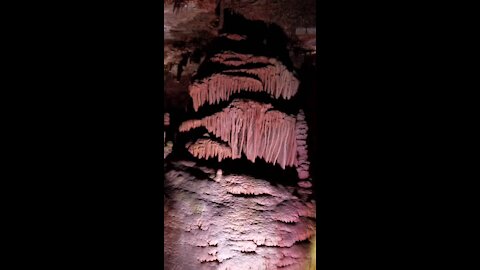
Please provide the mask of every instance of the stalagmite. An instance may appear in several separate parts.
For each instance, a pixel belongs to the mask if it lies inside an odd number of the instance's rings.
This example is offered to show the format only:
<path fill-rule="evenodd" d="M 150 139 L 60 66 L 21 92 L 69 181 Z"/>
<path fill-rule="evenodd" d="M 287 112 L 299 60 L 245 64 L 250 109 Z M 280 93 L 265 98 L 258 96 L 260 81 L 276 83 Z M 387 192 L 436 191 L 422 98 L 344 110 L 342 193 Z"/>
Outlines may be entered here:
<path fill-rule="evenodd" d="M 188 120 L 180 125 L 179 130 L 184 132 L 197 127 L 204 126 L 207 130 L 226 142 L 231 148 L 231 155 L 232 159 L 240 159 L 243 152 L 249 161 L 255 162 L 256 157 L 264 159 L 267 162 L 274 164 L 278 163 L 282 168 L 297 165 L 297 148 L 295 130 L 295 125 L 296 119 L 280 111 L 272 110 L 272 105 L 241 99 L 235 99 L 229 106 L 220 112 L 211 115 L 199 120 Z"/>
<path fill-rule="evenodd" d="M 300 110 L 297 116 L 296 126 L 295 131 L 296 135 L 297 153 L 298 166 L 296 167 L 300 179 L 305 179 L 309 178 L 309 168 L 310 162 L 309 164 L 308 158 L 307 143 L 306 143 L 308 128 L 305 118 L 303 110 Z"/>

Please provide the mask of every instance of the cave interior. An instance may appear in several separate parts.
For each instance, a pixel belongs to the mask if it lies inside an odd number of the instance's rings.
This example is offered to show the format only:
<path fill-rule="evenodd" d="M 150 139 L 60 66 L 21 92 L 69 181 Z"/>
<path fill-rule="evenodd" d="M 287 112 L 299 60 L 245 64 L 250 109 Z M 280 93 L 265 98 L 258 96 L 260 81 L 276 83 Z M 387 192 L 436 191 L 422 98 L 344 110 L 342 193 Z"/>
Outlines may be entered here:
<path fill-rule="evenodd" d="M 318 147 L 318 109 L 316 104 L 316 44 L 315 1 L 271 0 L 203 0 L 192 1 L 164 0 L 164 166 L 165 170 L 164 195 L 164 269 L 315 269 L 316 225 L 315 185 L 320 181 L 318 164 L 314 157 Z"/>

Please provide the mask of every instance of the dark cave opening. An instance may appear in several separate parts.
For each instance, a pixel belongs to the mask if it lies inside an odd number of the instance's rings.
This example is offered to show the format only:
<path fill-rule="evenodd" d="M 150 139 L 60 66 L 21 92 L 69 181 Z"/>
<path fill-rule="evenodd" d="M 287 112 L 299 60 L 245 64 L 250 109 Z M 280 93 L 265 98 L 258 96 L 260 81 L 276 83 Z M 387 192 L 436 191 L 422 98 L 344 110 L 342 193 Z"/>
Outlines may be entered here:
<path fill-rule="evenodd" d="M 293 71 L 293 64 L 290 58 L 288 49 L 289 39 L 280 26 L 275 24 L 257 20 L 249 20 L 230 9 L 225 9 L 224 20 L 224 27 L 218 32 L 221 34 L 237 34 L 246 36 L 246 40 L 235 41 L 221 36 L 205 47 L 207 58 L 219 52 L 229 50 L 241 53 L 250 54 L 275 58 L 281 61 L 289 70 Z"/>

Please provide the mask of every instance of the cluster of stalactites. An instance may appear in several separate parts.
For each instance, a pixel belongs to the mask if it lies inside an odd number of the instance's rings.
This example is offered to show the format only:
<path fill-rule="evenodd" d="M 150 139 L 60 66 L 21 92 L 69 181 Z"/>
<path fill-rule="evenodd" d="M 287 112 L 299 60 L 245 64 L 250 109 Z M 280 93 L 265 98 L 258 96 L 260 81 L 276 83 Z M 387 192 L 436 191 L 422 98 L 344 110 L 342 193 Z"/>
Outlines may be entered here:
<path fill-rule="evenodd" d="M 169 126 L 170 124 L 170 117 L 169 113 L 164 113 L 164 126 Z"/>
<path fill-rule="evenodd" d="M 240 91 L 261 92 L 265 92 L 277 99 L 281 97 L 285 99 L 289 99 L 297 93 L 299 82 L 289 70 L 276 59 L 259 56 L 247 55 L 229 52 L 214 55 L 209 61 L 223 64 L 232 67 L 237 67 L 251 63 L 261 64 L 264 66 L 250 69 L 242 68 L 238 69 L 232 68 L 192 84 L 189 88 L 189 93 L 193 100 L 193 106 L 196 112 L 199 107 L 206 103 L 211 104 L 215 104 L 221 101 L 228 100 L 231 95 Z M 260 79 L 243 76 L 237 76 L 239 72 L 255 76 Z"/>
<path fill-rule="evenodd" d="M 188 151 L 194 156 L 198 158 L 207 159 L 214 157 L 218 157 L 218 161 L 222 161 L 223 159 L 232 157 L 232 150 L 228 145 L 215 141 L 205 138 L 201 138 L 196 141 L 188 146 Z"/>
<path fill-rule="evenodd" d="M 286 166 L 297 166 L 297 154 L 295 117 L 291 116 L 279 111 L 271 110 L 273 105 L 256 102 L 250 100 L 234 99 L 228 107 L 217 113 L 199 120 L 189 120 L 181 124 L 179 131 L 184 132 L 202 126 L 219 138 L 227 142 L 231 148 L 232 154 L 232 159 L 240 159 L 243 152 L 249 161 L 255 162 L 257 157 L 275 165 L 278 163 L 284 170 Z"/>
<path fill-rule="evenodd" d="M 195 83 L 189 87 L 190 96 L 192 97 L 194 110 L 198 112 L 198 108 L 206 102 L 210 104 L 217 104 L 221 101 L 228 100 L 232 94 L 242 91 L 259 92 L 263 91 L 263 87 L 262 82 L 254 78 L 221 74 L 214 74 L 214 75 L 202 81 L 202 83 Z"/>
<path fill-rule="evenodd" d="M 308 127 L 307 124 L 303 110 L 299 110 L 301 111 L 297 114 L 296 129 L 296 133 L 297 155 L 298 165 L 296 169 L 298 173 L 299 179 L 305 179 L 309 178 L 309 168 L 310 162 L 308 161 L 307 138 Z"/>

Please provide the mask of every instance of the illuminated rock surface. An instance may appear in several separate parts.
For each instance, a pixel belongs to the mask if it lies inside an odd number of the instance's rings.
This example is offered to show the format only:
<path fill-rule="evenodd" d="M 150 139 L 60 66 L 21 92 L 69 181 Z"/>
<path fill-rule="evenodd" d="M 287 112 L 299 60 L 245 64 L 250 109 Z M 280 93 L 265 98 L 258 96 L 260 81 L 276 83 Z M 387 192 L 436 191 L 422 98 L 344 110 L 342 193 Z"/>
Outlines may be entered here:
<path fill-rule="evenodd" d="M 188 151 L 195 157 L 204 159 L 208 159 L 213 157 L 217 157 L 219 162 L 223 160 L 223 159 L 232 157 L 232 151 L 230 147 L 224 144 L 208 139 L 201 138 L 196 141 L 192 144 L 188 146 Z"/>
<path fill-rule="evenodd" d="M 305 106 L 316 89 L 305 84 L 305 74 L 302 70 L 315 46 L 315 35 L 309 29 L 315 26 L 315 0 L 299 1 L 283 0 L 275 1 L 253 0 L 225 1 L 209 0 L 203 1 L 189 0 L 185 1 L 165 1 L 164 22 L 164 82 L 165 111 L 171 112 L 171 122 L 166 139 L 170 140 L 164 149 L 169 158 L 165 165 L 164 229 L 164 268 L 185 270 L 208 269 L 252 270 L 263 269 L 315 269 L 314 257 L 315 245 L 315 202 L 311 200 L 315 181 L 311 177 L 307 145 L 307 133 L 316 130 L 311 125 L 309 130 L 301 108 L 311 121 L 312 109 Z M 309 141 L 317 136 L 309 133 Z M 183 159 L 199 159 L 195 163 Z"/>
<path fill-rule="evenodd" d="M 232 158 L 241 158 L 241 154 L 244 153 L 249 161 L 255 162 L 257 156 L 274 165 L 278 163 L 283 168 L 296 165 L 297 148 L 295 134 L 295 118 L 279 111 L 273 110 L 271 105 L 248 100 L 236 99 L 226 108 L 220 112 L 204 118 L 200 120 L 190 120 L 186 121 L 180 126 L 179 131 L 184 132 L 202 126 L 206 127 L 207 130 L 228 143 L 232 150 Z"/>
<path fill-rule="evenodd" d="M 267 181 L 243 175 L 234 175 L 216 174 L 215 170 L 198 166 L 191 162 L 175 162 L 166 173 L 165 185 L 166 193 L 164 214 L 165 228 L 164 233 L 165 269 L 228 269 L 233 270 L 256 269 L 308 269 L 310 262 L 311 240 L 315 233 L 315 202 L 303 200 L 293 194 L 294 189 L 280 185 L 273 185 Z"/>
<path fill-rule="evenodd" d="M 218 63 L 225 65 L 230 68 L 212 76 L 196 82 L 190 86 L 189 93 L 193 100 L 193 107 L 197 111 L 199 107 L 206 103 L 211 104 L 215 104 L 229 99 L 231 95 L 242 91 L 257 92 L 265 92 L 277 99 L 281 97 L 288 100 L 297 93 L 299 82 L 287 68 L 277 60 L 273 58 L 243 54 L 228 51 L 216 55 L 209 59 L 211 62 Z M 261 64 L 261 67 L 251 68 L 239 68 L 247 64 Z M 238 74 L 254 75 L 257 78 L 235 75 Z"/>
<path fill-rule="evenodd" d="M 307 179 L 309 176 L 309 166 L 310 164 L 308 160 L 307 141 L 307 136 L 308 128 L 307 123 L 305 120 L 305 116 L 302 110 L 297 114 L 296 129 L 296 136 L 297 154 L 297 158 L 298 162 L 297 169 L 298 175 L 300 179 Z"/>

